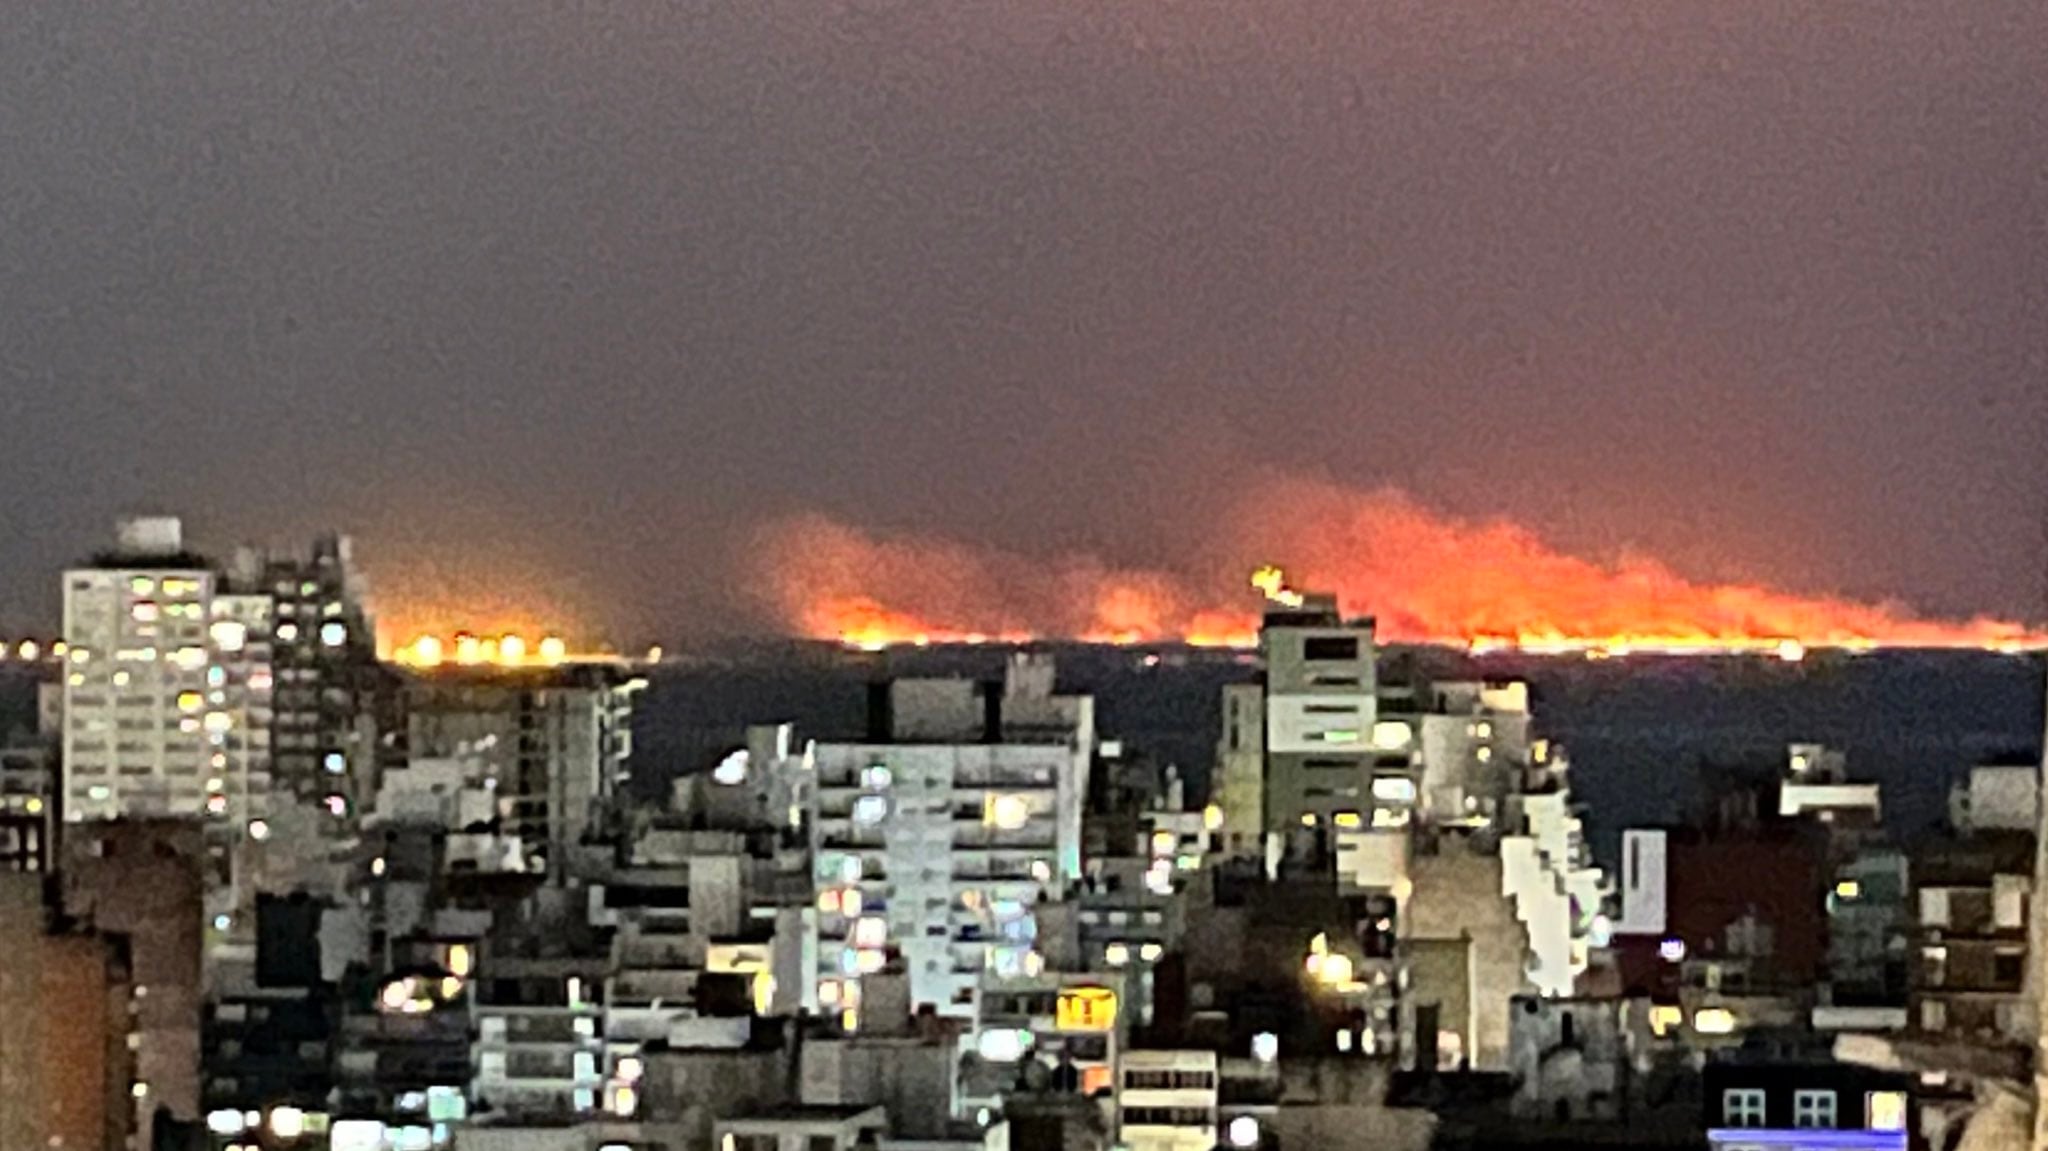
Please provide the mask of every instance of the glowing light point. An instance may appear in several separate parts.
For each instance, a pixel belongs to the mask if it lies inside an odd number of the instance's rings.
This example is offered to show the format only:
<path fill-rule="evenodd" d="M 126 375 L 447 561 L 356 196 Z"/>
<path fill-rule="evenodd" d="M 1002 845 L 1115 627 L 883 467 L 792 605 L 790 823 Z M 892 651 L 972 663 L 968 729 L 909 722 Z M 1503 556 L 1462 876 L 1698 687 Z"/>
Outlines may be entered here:
<path fill-rule="evenodd" d="M 458 633 L 455 639 L 455 660 L 459 665 L 474 666 L 484 662 L 483 642 L 477 637 L 467 633 Z"/>
<path fill-rule="evenodd" d="M 544 664 L 554 665 L 562 663 L 567 657 L 566 643 L 558 636 L 548 636 L 541 639 L 538 650 L 540 658 Z"/>
<path fill-rule="evenodd" d="M 400 654 L 403 661 L 425 668 L 437 667 L 442 663 L 444 656 L 443 645 L 438 637 L 431 635 L 422 635 Z"/>
<path fill-rule="evenodd" d="M 1284 607 L 1298 608 L 1304 605 L 1303 595 L 1287 586 L 1283 570 L 1274 566 L 1265 566 L 1254 572 L 1250 580 L 1251 586 L 1262 593 L 1268 601 Z"/>
<path fill-rule="evenodd" d="M 524 662 L 527 654 L 526 641 L 517 633 L 508 633 L 498 640 L 498 652 L 500 661 L 507 665 L 517 665 Z"/>

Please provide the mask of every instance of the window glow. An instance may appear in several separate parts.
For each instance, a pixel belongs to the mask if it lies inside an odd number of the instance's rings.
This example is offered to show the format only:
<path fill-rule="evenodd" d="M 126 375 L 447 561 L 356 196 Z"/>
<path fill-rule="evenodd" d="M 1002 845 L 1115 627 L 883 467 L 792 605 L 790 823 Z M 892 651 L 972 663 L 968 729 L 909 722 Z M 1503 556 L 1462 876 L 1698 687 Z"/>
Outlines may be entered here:
<path fill-rule="evenodd" d="M 1398 803 L 1411 803 L 1416 799 L 1417 790 L 1414 780 L 1401 776 L 1380 776 L 1373 779 L 1371 787 L 1373 797 L 1377 800 Z"/>
<path fill-rule="evenodd" d="M 1901 1132 L 1907 1130 L 1907 1096 L 1902 1092 L 1870 1092 L 1866 1099 L 1867 1128 L 1874 1131 Z"/>
<path fill-rule="evenodd" d="M 985 800 L 984 821 L 985 825 L 1001 830 L 1017 831 L 1027 825 L 1030 814 L 1028 799 L 1019 795 L 991 795 Z"/>
<path fill-rule="evenodd" d="M 1737 1023 L 1736 1018 L 1732 1012 L 1724 1008 L 1703 1008 L 1694 1013 L 1693 1028 L 1702 1035 L 1724 1035 L 1733 1033 Z"/>
<path fill-rule="evenodd" d="M 1397 751 L 1407 747 L 1413 739 L 1412 729 L 1407 723 L 1390 720 L 1376 721 L 1372 729 L 1372 744 L 1377 751 Z"/>
<path fill-rule="evenodd" d="M 339 621 L 329 621 L 322 624 L 319 633 L 321 643 L 328 647 L 339 647 L 345 644 L 348 638 L 348 630 L 346 625 Z"/>
<path fill-rule="evenodd" d="M 1261 1032 L 1254 1036 L 1251 1046 L 1251 1051 L 1254 1058 L 1263 1063 L 1270 1063 L 1276 1061 L 1279 1050 L 1278 1035 L 1270 1032 Z"/>
<path fill-rule="evenodd" d="M 1259 1128 L 1255 1116 L 1241 1115 L 1232 1119 L 1227 1129 L 1228 1138 L 1231 1145 L 1238 1148 L 1251 1148 L 1259 1143 Z"/>

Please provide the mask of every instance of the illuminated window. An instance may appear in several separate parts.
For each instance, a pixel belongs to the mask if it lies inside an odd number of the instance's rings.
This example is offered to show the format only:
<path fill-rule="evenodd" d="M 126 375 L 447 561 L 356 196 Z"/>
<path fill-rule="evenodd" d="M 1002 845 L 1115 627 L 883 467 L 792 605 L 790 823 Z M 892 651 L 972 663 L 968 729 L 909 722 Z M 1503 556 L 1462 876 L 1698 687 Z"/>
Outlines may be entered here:
<path fill-rule="evenodd" d="M 1702 1035 L 1728 1035 L 1736 1029 L 1736 1020 L 1733 1013 L 1723 1008 L 1703 1008 L 1694 1013 L 1694 1029 Z"/>
<path fill-rule="evenodd" d="M 1378 776 L 1372 782 L 1372 794 L 1375 799 L 1386 802 L 1403 803 L 1413 802 L 1416 797 L 1416 786 L 1413 780 L 1403 776 Z"/>
<path fill-rule="evenodd" d="M 298 640 L 300 632 L 296 623 L 286 621 L 278 624 L 275 633 L 277 640 L 284 642 L 292 642 Z"/>
<path fill-rule="evenodd" d="M 1762 1128 L 1766 1122 L 1765 1092 L 1761 1089 L 1730 1089 L 1723 1092 L 1722 1116 L 1724 1125 L 1733 1128 Z"/>
<path fill-rule="evenodd" d="M 330 647 L 339 647 L 346 643 L 348 636 L 348 630 L 345 624 L 338 621 L 330 621 L 323 624 L 320 629 L 320 639 L 323 645 Z"/>
<path fill-rule="evenodd" d="M 204 698 L 201 693 L 194 691 L 180 692 L 175 702 L 180 711 L 190 713 L 199 711 L 204 705 Z"/>
<path fill-rule="evenodd" d="M 220 650 L 226 652 L 239 652 L 246 646 L 248 627 L 241 622 L 230 620 L 222 620 L 211 624 L 209 631 L 214 645 Z"/>
<path fill-rule="evenodd" d="M 1481 746 L 1475 750 L 1475 757 L 1477 761 L 1483 763 L 1490 762 L 1493 757 L 1493 750 L 1489 747 Z"/>
<path fill-rule="evenodd" d="M 146 595 L 153 594 L 156 589 L 155 581 L 149 577 L 141 576 L 132 577 L 129 585 L 132 593 L 138 595 Z"/>
<path fill-rule="evenodd" d="M 1834 1129 L 1837 1125 L 1837 1096 L 1833 1090 L 1798 1090 L 1794 1097 L 1794 1124 L 1795 1128 L 1820 1129 Z"/>
<path fill-rule="evenodd" d="M 881 823 L 888 815 L 888 802 L 886 798 L 873 795 L 865 795 L 858 798 L 853 805 L 851 814 L 855 823 L 865 826 L 871 826 Z"/>
<path fill-rule="evenodd" d="M 1344 811 L 1335 814 L 1332 821 L 1335 827 L 1342 829 L 1351 830 L 1359 829 L 1364 821 L 1358 812 Z"/>
<path fill-rule="evenodd" d="M 1372 727 L 1372 744 L 1379 751 L 1396 751 L 1407 747 L 1412 739 L 1412 730 L 1408 724 L 1398 721 L 1377 721 Z"/>
<path fill-rule="evenodd" d="M 1901 1092 L 1870 1092 L 1866 1098 L 1866 1128 L 1877 1131 L 1903 1131 L 1907 1129 L 1907 1096 Z"/>
<path fill-rule="evenodd" d="M 1030 812 L 1028 800 L 1020 795 L 991 795 L 985 800 L 984 823 L 999 830 L 1019 830 L 1028 823 Z"/>
<path fill-rule="evenodd" d="M 871 790 L 884 790 L 891 786 L 893 779 L 891 771 L 886 764 L 876 763 L 864 768 L 861 775 L 861 787 Z"/>
<path fill-rule="evenodd" d="M 148 623 L 157 622 L 160 617 L 160 610 L 156 603 L 149 601 L 138 601 L 131 606 L 131 617 L 135 622 Z"/>
<path fill-rule="evenodd" d="M 864 948 L 879 948 L 885 945 L 887 940 L 887 922 L 879 917 L 865 917 L 857 920 L 852 936 L 853 942 L 858 946 Z"/>

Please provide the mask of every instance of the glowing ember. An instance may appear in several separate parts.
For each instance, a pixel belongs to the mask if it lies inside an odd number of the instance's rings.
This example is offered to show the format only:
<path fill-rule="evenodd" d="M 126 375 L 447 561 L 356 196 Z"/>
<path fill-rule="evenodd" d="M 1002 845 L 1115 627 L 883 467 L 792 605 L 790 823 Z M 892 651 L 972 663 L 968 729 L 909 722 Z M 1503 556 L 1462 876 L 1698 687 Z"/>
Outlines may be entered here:
<path fill-rule="evenodd" d="M 1480 653 L 1508 649 L 1604 656 L 1744 652 L 1798 662 L 1813 648 L 1938 647 L 2021 651 L 2048 648 L 2048 633 L 1993 618 L 1959 622 L 1926 619 L 1901 608 L 1777 591 L 1762 586 L 1697 583 L 1650 559 L 1600 563 L 1561 553 L 1525 528 L 1499 521 L 1473 522 L 1442 515 L 1395 491 L 1360 492 L 1321 482 L 1281 478 L 1256 485 L 1217 522 L 1229 550 L 1242 560 L 1285 557 L 1296 579 L 1258 561 L 1238 565 L 1272 604 L 1300 605 L 1300 587 L 1336 593 L 1346 610 L 1374 614 L 1389 641 L 1455 644 Z M 1238 585 L 1155 570 L 1117 569 L 1085 555 L 1044 561 L 938 540 L 878 537 L 816 515 L 773 524 L 759 539 L 760 578 L 770 605 L 795 632 L 864 647 L 1054 637 L 1118 643 L 1178 642 L 1240 647 L 1254 644 L 1259 613 Z"/>

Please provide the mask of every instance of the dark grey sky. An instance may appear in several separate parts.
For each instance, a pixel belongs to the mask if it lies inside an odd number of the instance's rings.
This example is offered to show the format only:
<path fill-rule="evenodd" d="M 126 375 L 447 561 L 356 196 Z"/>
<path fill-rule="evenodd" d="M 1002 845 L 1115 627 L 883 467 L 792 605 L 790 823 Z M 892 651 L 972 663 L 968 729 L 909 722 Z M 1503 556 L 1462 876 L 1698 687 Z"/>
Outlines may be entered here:
<path fill-rule="evenodd" d="M 308 4 L 73 0 L 0 6 L 0 630 L 54 615 L 56 572 L 129 507 L 183 509 L 207 541 L 350 526 L 387 586 L 416 595 L 511 571 L 501 595 L 546 582 L 568 610 L 621 633 L 714 627 L 737 602 L 738 542 L 754 518 L 810 508 L 871 529 L 921 531 L 1041 553 L 1078 547 L 1150 561 L 1202 531 L 1181 509 L 1259 465 L 1402 487 L 1456 515 L 1508 515 L 1591 555 L 1639 549 L 1692 573 L 2040 619 L 2048 383 L 2048 8 L 2034 0 L 1949 4 L 1579 3 L 752 0 L 571 6 L 494 0 Z"/>

